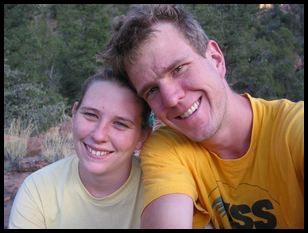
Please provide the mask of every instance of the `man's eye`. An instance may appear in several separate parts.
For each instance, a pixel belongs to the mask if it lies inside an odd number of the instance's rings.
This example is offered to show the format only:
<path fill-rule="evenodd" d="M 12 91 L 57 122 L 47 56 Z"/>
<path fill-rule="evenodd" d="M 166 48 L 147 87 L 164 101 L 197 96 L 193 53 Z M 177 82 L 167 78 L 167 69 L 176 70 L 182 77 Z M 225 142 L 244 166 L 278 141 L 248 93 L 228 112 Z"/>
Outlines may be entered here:
<path fill-rule="evenodd" d="M 176 69 L 175 67 L 174 73 L 177 73 L 181 71 L 183 67 L 183 65 L 178 66 Z"/>
<path fill-rule="evenodd" d="M 179 75 L 184 73 L 188 68 L 187 64 L 183 64 L 181 65 L 180 65 L 177 67 L 172 71 L 173 75 Z"/>
<path fill-rule="evenodd" d="M 158 87 L 154 87 L 150 89 L 146 92 L 146 97 L 148 97 L 154 94 L 158 89 Z"/>

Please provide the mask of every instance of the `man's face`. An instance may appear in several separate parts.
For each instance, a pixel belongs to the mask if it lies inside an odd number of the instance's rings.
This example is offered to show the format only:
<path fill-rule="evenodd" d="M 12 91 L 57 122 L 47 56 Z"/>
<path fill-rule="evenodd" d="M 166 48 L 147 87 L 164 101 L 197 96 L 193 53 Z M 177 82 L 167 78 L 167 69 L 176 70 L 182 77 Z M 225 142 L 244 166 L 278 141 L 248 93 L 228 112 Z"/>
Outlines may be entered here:
<path fill-rule="evenodd" d="M 224 58 L 217 44 L 213 41 L 209 41 L 206 51 L 201 51 L 205 56 L 203 57 L 195 51 L 181 33 L 170 23 L 159 23 L 153 27 L 156 31 L 150 39 L 143 43 L 139 49 L 135 60 L 133 64 L 126 64 L 126 70 L 139 95 L 143 97 L 148 103 L 158 118 L 166 124 L 182 133 L 194 141 L 200 142 L 214 135 L 219 128 L 223 119 L 226 107 L 226 87 Z"/>

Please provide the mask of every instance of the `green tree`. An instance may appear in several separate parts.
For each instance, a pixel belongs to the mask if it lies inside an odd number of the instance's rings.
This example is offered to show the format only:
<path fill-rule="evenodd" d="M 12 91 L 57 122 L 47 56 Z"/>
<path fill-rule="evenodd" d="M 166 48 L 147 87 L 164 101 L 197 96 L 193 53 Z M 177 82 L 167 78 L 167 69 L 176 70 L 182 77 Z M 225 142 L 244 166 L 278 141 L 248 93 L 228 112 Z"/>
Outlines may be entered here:
<path fill-rule="evenodd" d="M 197 4 L 187 6 L 195 15 L 210 38 L 218 41 L 225 56 L 227 71 L 227 79 L 233 89 L 240 93 L 249 92 L 254 96 L 272 99 L 275 98 L 288 98 L 295 101 L 303 98 L 303 67 L 296 66 L 296 61 L 303 61 L 303 6 L 299 5 L 295 5 L 287 6 L 287 11 L 283 10 L 285 6 L 275 4 L 273 9 L 260 10 L 258 5 L 250 4 Z M 295 86 L 300 89 L 294 90 Z"/>
<path fill-rule="evenodd" d="M 111 19 L 108 13 L 112 8 L 114 6 L 108 5 L 86 4 L 76 4 L 72 5 L 55 5 L 58 24 L 58 32 L 62 42 L 59 55 L 56 64 L 61 74 L 61 93 L 65 96 L 69 98 L 70 102 L 75 100 L 81 85 L 84 80 L 95 72 L 100 64 L 96 63 L 95 56 L 98 51 L 102 50 L 108 39 L 111 22 Z"/>
<path fill-rule="evenodd" d="M 24 101 L 30 101 L 30 91 L 36 94 L 31 97 L 43 95 L 51 99 L 51 103 L 66 100 L 69 107 L 76 98 L 83 80 L 94 73 L 101 64 L 96 62 L 95 57 L 96 53 L 102 50 L 110 36 L 111 22 L 113 17 L 125 13 L 129 5 L 123 4 L 4 4 L 4 41 L 5 73 L 4 77 L 5 97 L 5 105 L 14 109 L 14 105 L 21 106 Z M 259 9 L 257 4 L 188 4 L 184 6 L 192 11 L 210 38 L 218 41 L 225 56 L 227 71 L 227 79 L 233 89 L 239 92 L 248 92 L 257 97 L 270 98 L 288 98 L 294 101 L 304 99 L 304 21 L 304 4 L 275 4 L 273 9 Z M 37 106 L 48 105 L 48 101 L 38 100 Z M 9 117 L 19 113 L 15 110 L 14 114 L 10 112 Z M 24 84 L 27 92 L 20 89 Z M 11 111 L 6 106 L 5 111 Z M 17 94 L 17 90 L 22 92 Z"/>
<path fill-rule="evenodd" d="M 21 127 L 26 128 L 31 122 L 35 127 L 33 133 L 36 134 L 44 131 L 55 124 L 61 121 L 66 111 L 66 101 L 60 94 L 56 94 L 45 88 L 40 84 L 29 82 L 24 79 L 25 73 L 17 70 L 12 70 L 8 64 L 4 64 L 4 77 L 11 80 L 11 82 L 7 84 L 4 90 L 4 127 L 8 128 L 14 119 L 21 119 Z"/>

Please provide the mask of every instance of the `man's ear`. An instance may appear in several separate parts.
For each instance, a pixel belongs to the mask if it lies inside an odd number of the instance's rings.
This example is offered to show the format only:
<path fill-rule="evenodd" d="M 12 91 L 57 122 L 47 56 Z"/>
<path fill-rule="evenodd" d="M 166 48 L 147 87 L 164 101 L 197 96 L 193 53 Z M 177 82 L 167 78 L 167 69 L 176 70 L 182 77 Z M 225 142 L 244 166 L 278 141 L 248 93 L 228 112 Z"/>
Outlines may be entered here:
<path fill-rule="evenodd" d="M 143 129 L 139 140 L 137 143 L 136 148 L 138 150 L 140 150 L 147 139 L 148 139 L 152 132 L 152 128 L 146 128 L 148 129 Z"/>
<path fill-rule="evenodd" d="M 226 70 L 224 56 L 218 44 L 213 40 L 209 40 L 206 51 L 206 58 L 210 59 L 218 70 L 221 75 L 222 78 L 225 78 Z"/>
<path fill-rule="evenodd" d="M 75 101 L 74 105 L 73 103 L 72 112 L 72 116 L 74 116 L 75 115 L 77 111 L 77 107 L 79 102 L 78 101 Z"/>

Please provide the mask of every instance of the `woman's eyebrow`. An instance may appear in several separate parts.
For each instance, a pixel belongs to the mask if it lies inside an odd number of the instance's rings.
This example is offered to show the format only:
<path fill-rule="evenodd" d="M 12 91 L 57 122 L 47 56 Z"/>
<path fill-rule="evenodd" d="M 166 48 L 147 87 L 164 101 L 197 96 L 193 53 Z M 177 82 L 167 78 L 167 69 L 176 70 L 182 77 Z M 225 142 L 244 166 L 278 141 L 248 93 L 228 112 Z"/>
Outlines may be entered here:
<path fill-rule="evenodd" d="M 82 111 L 90 111 L 88 110 L 98 112 L 98 110 L 92 107 L 83 106 L 79 109 Z"/>
<path fill-rule="evenodd" d="M 135 125 L 135 122 L 132 120 L 124 117 L 118 116 L 116 116 L 116 119 L 122 121 L 126 122 L 132 125 Z"/>

